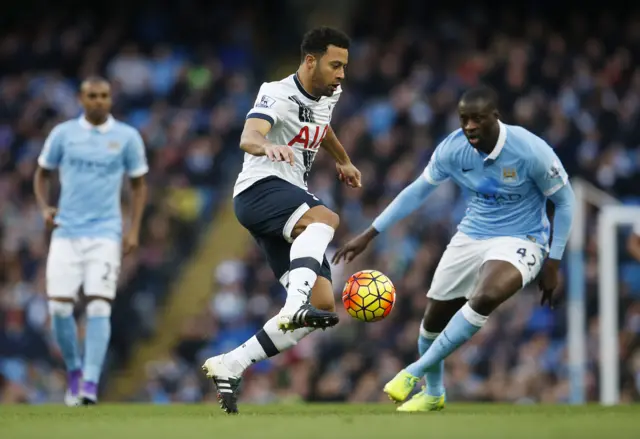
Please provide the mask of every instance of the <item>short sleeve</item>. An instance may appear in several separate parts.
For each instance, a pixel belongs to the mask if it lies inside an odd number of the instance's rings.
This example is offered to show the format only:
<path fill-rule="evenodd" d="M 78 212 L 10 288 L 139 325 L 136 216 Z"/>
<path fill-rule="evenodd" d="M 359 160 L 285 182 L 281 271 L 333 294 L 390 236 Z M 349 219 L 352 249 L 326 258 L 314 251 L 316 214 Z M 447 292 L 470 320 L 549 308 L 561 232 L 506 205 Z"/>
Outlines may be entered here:
<path fill-rule="evenodd" d="M 633 233 L 638 236 L 640 236 L 640 221 L 636 221 L 633 227 Z"/>
<path fill-rule="evenodd" d="M 38 161 L 39 166 L 45 169 L 54 170 L 58 168 L 62 159 L 63 151 L 62 143 L 63 133 L 62 126 L 59 125 L 54 128 L 44 142 L 43 148 L 39 156 Z"/>
<path fill-rule="evenodd" d="M 530 175 L 539 189 L 546 197 L 550 197 L 568 183 L 568 176 L 558 157 L 550 146 L 540 139 L 540 147 L 535 149 L 531 158 Z"/>
<path fill-rule="evenodd" d="M 130 178 L 137 178 L 145 175 L 148 171 L 148 167 L 144 143 L 142 138 L 137 130 L 133 130 L 125 150 L 125 169 Z"/>
<path fill-rule="evenodd" d="M 280 94 L 277 83 L 264 83 L 260 89 L 253 107 L 247 114 L 246 119 L 255 118 L 266 120 L 273 126 L 280 120 L 284 118 L 289 107 L 288 103 Z"/>
<path fill-rule="evenodd" d="M 437 146 L 428 164 L 423 173 L 424 178 L 432 185 L 438 185 L 448 179 L 450 175 L 446 167 L 445 146 L 448 138 L 447 138 Z"/>

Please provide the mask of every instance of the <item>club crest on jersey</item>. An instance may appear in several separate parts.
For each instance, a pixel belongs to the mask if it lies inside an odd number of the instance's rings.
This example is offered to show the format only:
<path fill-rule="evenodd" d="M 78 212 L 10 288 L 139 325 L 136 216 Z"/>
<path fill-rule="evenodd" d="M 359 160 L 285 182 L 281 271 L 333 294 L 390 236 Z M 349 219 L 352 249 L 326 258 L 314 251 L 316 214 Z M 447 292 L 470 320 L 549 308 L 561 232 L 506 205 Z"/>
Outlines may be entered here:
<path fill-rule="evenodd" d="M 303 123 L 315 123 L 313 111 L 295 96 L 291 95 L 293 96 L 289 96 L 289 100 L 290 100 L 297 104 L 299 109 L 299 121 Z"/>
<path fill-rule="evenodd" d="M 517 181 L 517 172 L 515 168 L 502 168 L 502 179 L 504 183 L 513 183 Z"/>
<path fill-rule="evenodd" d="M 272 98 L 266 95 L 263 95 L 260 99 L 260 100 L 256 105 L 256 107 L 269 108 L 271 108 L 275 103 L 275 99 Z"/>
<path fill-rule="evenodd" d="M 107 148 L 110 150 L 115 151 L 120 149 L 120 143 L 116 141 L 110 141 L 109 143 L 108 141 Z"/>

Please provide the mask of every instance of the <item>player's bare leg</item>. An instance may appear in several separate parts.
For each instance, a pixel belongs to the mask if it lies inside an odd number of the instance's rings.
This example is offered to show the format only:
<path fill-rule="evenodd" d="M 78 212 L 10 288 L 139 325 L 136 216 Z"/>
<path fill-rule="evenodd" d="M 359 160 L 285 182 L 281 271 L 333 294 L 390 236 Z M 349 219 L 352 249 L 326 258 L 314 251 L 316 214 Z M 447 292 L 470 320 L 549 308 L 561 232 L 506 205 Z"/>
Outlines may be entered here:
<path fill-rule="evenodd" d="M 278 316 L 278 326 L 282 331 L 292 330 L 304 327 L 325 328 L 338 324 L 338 317 L 336 313 L 318 309 L 310 303 L 310 296 L 321 268 L 326 250 L 339 224 L 339 216 L 326 207 L 321 205 L 309 209 L 298 221 L 293 229 L 292 236 L 294 240 L 291 246 L 290 259 L 289 281 L 287 289 L 287 299 L 284 306 Z"/>
<path fill-rule="evenodd" d="M 467 301 L 465 298 L 461 298 L 444 301 L 431 298 L 427 298 L 427 304 L 421 327 L 426 332 L 438 334 L 442 332 L 451 319 Z"/>
<path fill-rule="evenodd" d="M 398 401 L 404 401 L 411 392 L 417 381 L 430 369 L 443 360 L 473 336 L 486 322 L 491 312 L 521 289 L 523 285 L 523 277 L 521 273 L 514 265 L 509 262 L 498 260 L 489 260 L 482 265 L 479 280 L 469 301 L 458 311 L 422 357 L 402 371 L 387 384 L 384 389 L 391 399 Z"/>
<path fill-rule="evenodd" d="M 49 310 L 51 317 L 51 322 L 54 336 L 59 347 L 67 370 L 67 390 L 65 394 L 65 404 L 68 406 L 77 406 L 80 402 L 79 398 L 82 375 L 80 355 L 79 353 L 77 335 L 77 325 L 73 314 L 74 306 L 74 300 L 69 298 L 53 298 L 49 297 Z"/>
<path fill-rule="evenodd" d="M 467 301 L 464 297 L 445 301 L 428 298 L 425 314 L 421 323 L 418 341 L 418 350 L 420 356 L 424 355 L 437 337 L 444 329 L 452 318 Z M 426 371 L 425 376 L 426 385 L 423 392 L 418 393 L 410 400 L 398 408 L 398 411 L 408 412 L 427 411 L 438 411 L 444 408 L 445 393 L 444 384 L 444 359 Z"/>
<path fill-rule="evenodd" d="M 249 366 L 257 362 L 276 355 L 294 346 L 303 338 L 313 332 L 315 328 L 308 327 L 296 329 L 292 331 L 282 332 L 277 325 L 278 315 L 267 322 L 259 332 L 237 348 L 229 353 L 209 358 L 203 365 L 203 369 L 213 381 L 216 387 L 218 400 L 222 409 L 229 414 L 238 413 L 237 400 L 238 392 L 242 374 Z M 335 312 L 335 303 L 331 281 L 323 277 L 318 277 L 311 294 L 311 303 L 315 308 L 328 312 Z"/>

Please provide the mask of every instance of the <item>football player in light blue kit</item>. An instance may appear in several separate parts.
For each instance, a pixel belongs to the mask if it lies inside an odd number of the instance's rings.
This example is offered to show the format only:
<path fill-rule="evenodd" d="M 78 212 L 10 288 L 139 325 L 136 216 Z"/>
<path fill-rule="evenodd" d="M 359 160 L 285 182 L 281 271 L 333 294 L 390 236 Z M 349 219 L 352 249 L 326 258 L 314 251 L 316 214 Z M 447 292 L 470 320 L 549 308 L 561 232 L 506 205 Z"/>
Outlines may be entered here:
<path fill-rule="evenodd" d="M 413 183 L 402 191 L 366 231 L 343 246 L 334 256 L 334 264 L 343 258 L 348 262 L 363 251 L 374 237 L 417 209 L 440 183 L 449 178 L 471 191 L 471 198 L 465 215 L 439 263 L 428 294 L 428 303 L 419 336 L 419 360 L 408 366 L 385 385 L 384 390 L 393 401 L 402 402 L 408 397 L 421 377 L 425 375 L 427 387 L 397 409 L 406 412 L 440 410 L 444 408 L 445 394 L 443 381 L 444 359 L 474 335 L 486 322 L 489 316 L 498 306 L 536 278 L 541 270 L 542 305 L 546 302 L 553 306 L 560 262 L 569 235 L 573 217 L 574 195 L 565 171 L 551 147 L 541 139 L 523 128 L 501 123 L 497 109 L 497 96 L 489 87 L 478 87 L 465 93 L 457 106 L 462 128 L 452 133 L 438 145 L 424 173 Z M 547 198 L 554 203 L 553 236 L 550 246 L 550 224 L 546 210 Z"/>
<path fill-rule="evenodd" d="M 54 336 L 61 350 L 68 373 L 68 390 L 64 401 L 69 405 L 97 403 L 98 384 L 111 333 L 110 321 L 111 307 L 116 292 L 122 252 L 126 254 L 137 248 L 141 221 L 146 200 L 146 186 L 144 177 L 148 169 L 143 142 L 138 132 L 132 127 L 116 120 L 110 114 L 112 102 L 109 83 L 101 78 L 90 78 L 81 83 L 80 100 L 85 112 L 82 116 L 57 125 L 47 138 L 40 156 L 34 182 L 35 194 L 48 228 L 53 229 L 46 270 L 47 292 Z M 74 306 L 81 285 L 87 302 L 86 311 L 87 320 L 83 360 L 78 345 L 76 324 L 73 314 Z M 123 239 L 123 226 L 120 206 L 122 181 L 125 173 L 130 177 L 132 191 L 131 204 L 131 222 Z M 51 174 L 56 168 L 59 172 L 61 191 L 58 208 L 52 207 L 48 195 Z"/>

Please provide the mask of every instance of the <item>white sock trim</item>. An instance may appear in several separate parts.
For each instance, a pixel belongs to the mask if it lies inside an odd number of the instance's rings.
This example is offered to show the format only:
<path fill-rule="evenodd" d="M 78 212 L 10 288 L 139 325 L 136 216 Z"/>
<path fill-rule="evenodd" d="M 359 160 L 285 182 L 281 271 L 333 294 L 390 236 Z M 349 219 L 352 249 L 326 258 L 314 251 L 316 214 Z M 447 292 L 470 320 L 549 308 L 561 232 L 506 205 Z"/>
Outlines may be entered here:
<path fill-rule="evenodd" d="M 421 321 L 420 326 L 419 332 L 420 336 L 428 340 L 435 340 L 439 334 L 440 333 L 426 331 L 424 327 L 423 321 Z"/>
<path fill-rule="evenodd" d="M 318 229 L 316 233 L 326 233 L 328 236 L 330 242 L 333 237 L 335 233 L 335 229 L 329 225 L 324 223 L 320 223 L 316 222 L 311 224 L 307 226 L 307 230 L 312 229 L 310 230 Z"/>
<path fill-rule="evenodd" d="M 110 303 L 105 300 L 101 300 L 97 299 L 99 300 L 94 300 L 90 301 L 86 308 L 86 313 L 88 317 L 111 317 L 111 307 Z"/>
<path fill-rule="evenodd" d="M 488 316 L 484 316 L 478 313 L 471 308 L 468 302 L 461 308 L 462 314 L 467 321 L 471 324 L 478 327 L 482 327 L 488 321 Z"/>
<path fill-rule="evenodd" d="M 53 316 L 66 317 L 73 316 L 74 304 L 69 302 L 63 302 L 51 300 L 48 303 L 49 314 Z"/>

